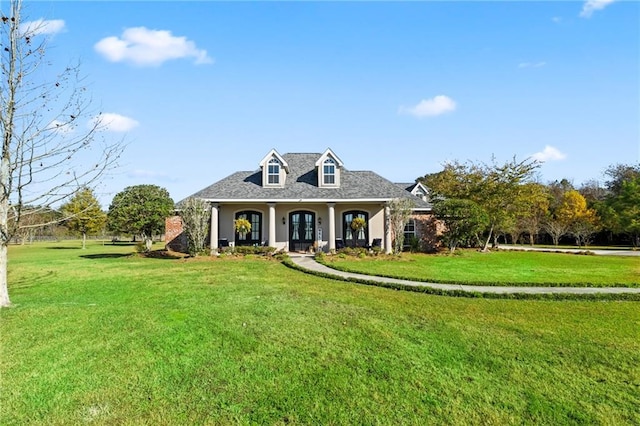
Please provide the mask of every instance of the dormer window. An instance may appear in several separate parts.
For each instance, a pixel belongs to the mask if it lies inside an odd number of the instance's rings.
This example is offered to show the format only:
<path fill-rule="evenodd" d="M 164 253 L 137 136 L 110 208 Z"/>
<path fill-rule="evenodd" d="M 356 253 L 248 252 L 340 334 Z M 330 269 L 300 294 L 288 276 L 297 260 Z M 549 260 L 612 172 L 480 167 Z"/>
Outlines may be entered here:
<path fill-rule="evenodd" d="M 266 188 L 282 188 L 285 186 L 287 174 L 289 173 L 289 166 L 285 159 L 273 149 L 260 161 L 261 174 L 262 176 L 262 186 Z"/>
<path fill-rule="evenodd" d="M 335 162 L 332 158 L 328 158 L 324 161 L 323 168 L 323 183 L 326 185 L 335 185 L 336 181 L 336 167 Z"/>
<path fill-rule="evenodd" d="M 280 162 L 276 158 L 272 158 L 268 164 L 267 176 L 269 185 L 280 185 Z"/>
<path fill-rule="evenodd" d="M 317 181 L 319 187 L 330 188 L 340 188 L 340 176 L 343 165 L 342 161 L 328 148 L 318 159 L 315 164 L 318 179 Z"/>

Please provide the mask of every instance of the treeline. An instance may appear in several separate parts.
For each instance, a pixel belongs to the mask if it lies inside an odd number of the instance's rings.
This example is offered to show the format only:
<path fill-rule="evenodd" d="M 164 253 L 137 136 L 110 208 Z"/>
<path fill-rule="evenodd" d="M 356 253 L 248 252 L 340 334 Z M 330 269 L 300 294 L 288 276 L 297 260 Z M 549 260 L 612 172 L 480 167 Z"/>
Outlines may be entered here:
<path fill-rule="evenodd" d="M 35 206 L 25 206 L 20 208 L 20 222 L 14 224 L 13 242 L 21 244 L 44 240 L 56 240 L 68 237 L 81 237 L 83 249 L 88 236 L 128 237 L 135 241 L 137 237 L 144 241 L 146 250 L 150 249 L 153 237 L 161 234 L 164 230 L 165 219 L 173 212 L 174 203 L 166 189 L 153 185 L 139 185 L 126 188 L 115 196 L 107 212 L 103 211 L 93 191 L 87 188 L 81 189 L 66 203 L 57 209 Z"/>
<path fill-rule="evenodd" d="M 529 160 L 518 162 L 514 159 L 503 164 L 495 163 L 453 162 L 445 164 L 442 171 L 426 175 L 417 179 L 429 189 L 436 216 L 444 222 L 446 229 L 442 241 L 452 250 L 459 246 L 479 246 L 485 249 L 490 245 L 497 246 L 499 242 L 537 244 L 550 243 L 554 244 L 567 243 L 583 246 L 591 244 L 640 246 L 640 165 L 617 164 L 608 167 L 604 173 L 604 182 L 591 180 L 576 188 L 568 179 L 546 183 L 541 183 L 535 179 L 540 163 Z"/>

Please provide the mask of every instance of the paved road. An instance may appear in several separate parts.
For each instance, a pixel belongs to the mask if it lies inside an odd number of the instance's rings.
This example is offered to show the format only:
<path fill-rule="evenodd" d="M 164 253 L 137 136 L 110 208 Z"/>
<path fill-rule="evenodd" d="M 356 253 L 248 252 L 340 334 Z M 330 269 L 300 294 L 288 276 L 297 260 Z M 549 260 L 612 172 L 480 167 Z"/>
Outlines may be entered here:
<path fill-rule="evenodd" d="M 422 286 L 440 290 L 452 291 L 453 290 L 474 293 L 512 294 L 516 293 L 535 294 L 609 294 L 640 293 L 640 288 L 607 287 L 603 288 L 589 287 L 537 287 L 503 286 L 484 286 L 430 283 L 382 277 L 339 271 L 328 267 L 316 262 L 312 256 L 295 256 L 291 256 L 292 261 L 302 268 L 307 270 L 319 272 L 332 275 L 343 278 L 351 278 L 377 282 L 399 284 L 418 287 Z"/>

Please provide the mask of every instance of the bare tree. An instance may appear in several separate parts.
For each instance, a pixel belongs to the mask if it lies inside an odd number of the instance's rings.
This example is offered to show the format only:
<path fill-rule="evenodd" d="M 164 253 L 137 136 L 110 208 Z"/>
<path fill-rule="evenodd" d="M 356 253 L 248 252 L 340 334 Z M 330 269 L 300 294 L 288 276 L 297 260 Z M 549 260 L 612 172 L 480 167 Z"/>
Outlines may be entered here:
<path fill-rule="evenodd" d="M 396 254 L 401 252 L 404 244 L 404 229 L 410 218 L 414 204 L 412 200 L 404 198 L 402 199 L 396 199 L 392 200 L 388 203 L 390 211 L 389 222 L 390 229 L 393 241 L 392 244 L 394 253 Z"/>
<path fill-rule="evenodd" d="M 24 206 L 38 206 L 45 210 L 66 200 L 82 189 L 96 184 L 103 175 L 114 168 L 123 148 L 122 141 L 109 143 L 100 138 L 99 131 L 104 124 L 99 114 L 92 114 L 89 97 L 79 72 L 79 66 L 69 66 L 56 74 L 45 69 L 50 65 L 46 60 L 47 43 L 45 21 L 26 22 L 21 19 L 22 1 L 12 0 L 8 2 L 8 10 L 0 9 L 0 35 L 2 50 L 0 54 L 0 130 L 2 134 L 2 154 L 0 160 L 0 306 L 10 306 L 7 281 L 8 243 L 20 225 Z M 29 214 L 37 214 L 37 209 L 30 209 Z M 87 120 L 91 125 L 85 127 Z"/>
<path fill-rule="evenodd" d="M 210 216 L 210 211 L 209 204 L 203 200 L 198 198 L 190 197 L 181 203 L 180 215 L 184 226 L 184 231 L 187 237 L 189 254 L 194 255 L 198 255 L 204 248 L 205 240 L 209 230 Z"/>

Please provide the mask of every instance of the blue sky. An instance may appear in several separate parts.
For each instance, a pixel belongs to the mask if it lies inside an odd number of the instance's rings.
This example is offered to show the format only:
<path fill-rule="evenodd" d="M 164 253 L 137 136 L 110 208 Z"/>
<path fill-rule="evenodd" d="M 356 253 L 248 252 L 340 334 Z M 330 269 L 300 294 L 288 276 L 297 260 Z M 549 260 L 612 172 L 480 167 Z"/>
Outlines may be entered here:
<path fill-rule="evenodd" d="M 116 174 L 103 182 L 98 193 L 105 209 L 115 194 L 130 185 L 155 184 L 166 188 L 176 202 L 237 170 L 253 170 L 272 147 L 279 152 L 321 152 L 330 147 L 350 170 L 372 170 L 393 181 L 406 182 L 440 170 L 446 160 L 489 162 L 493 156 L 500 162 L 534 156 L 544 161 L 538 178 L 544 182 L 567 177 L 577 185 L 589 179 L 600 179 L 608 165 L 640 163 L 640 3 L 628 1 L 496 2 L 92 2 L 28 2 L 23 13 L 30 20 L 45 19 L 51 37 L 48 58 L 61 67 L 79 59 L 95 106 L 109 116 L 111 138 L 127 137 L 128 145 Z"/>

